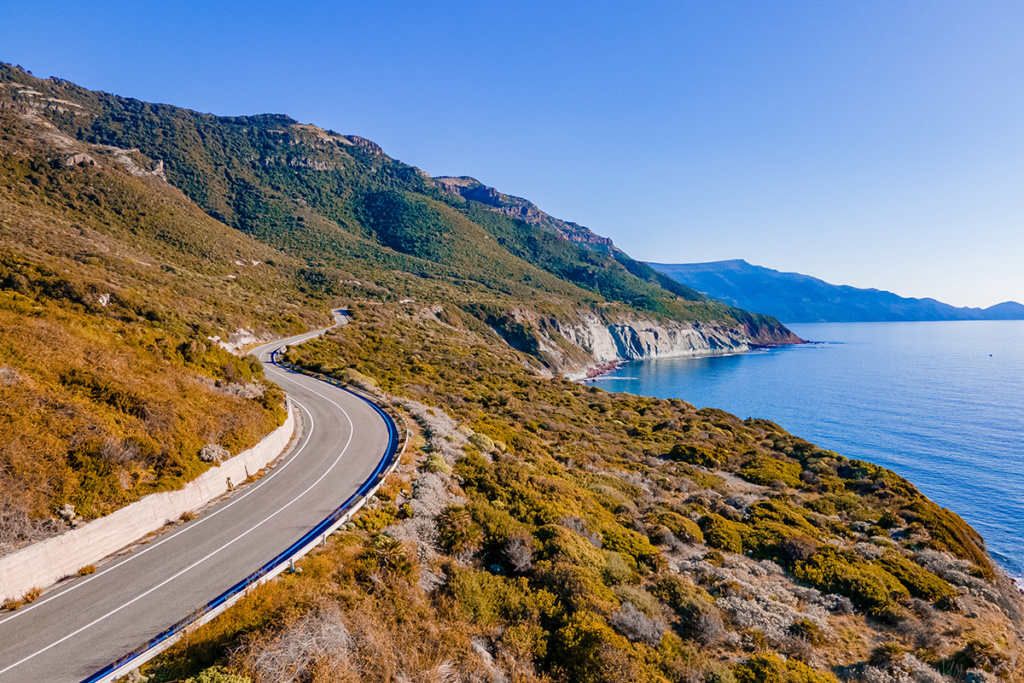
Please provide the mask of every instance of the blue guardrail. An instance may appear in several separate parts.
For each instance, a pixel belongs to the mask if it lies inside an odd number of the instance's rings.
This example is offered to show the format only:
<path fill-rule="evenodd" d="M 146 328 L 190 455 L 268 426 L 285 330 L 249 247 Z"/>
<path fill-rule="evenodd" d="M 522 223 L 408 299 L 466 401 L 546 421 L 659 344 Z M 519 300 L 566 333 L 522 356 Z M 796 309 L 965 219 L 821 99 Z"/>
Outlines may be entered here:
<path fill-rule="evenodd" d="M 343 517 L 358 499 L 377 484 L 397 456 L 399 442 L 397 425 L 391 417 L 376 403 L 332 380 L 325 378 L 321 379 L 344 390 L 370 405 L 384 420 L 389 432 L 389 441 L 385 455 L 372 473 L 361 485 L 358 490 L 347 499 L 329 516 L 287 548 L 250 575 L 186 617 L 151 639 L 142 646 L 125 655 L 83 680 L 82 683 L 96 683 L 161 644 L 177 635 L 188 627 L 258 582 L 263 577 L 289 561 L 304 547 L 309 544 Z M 276 350 L 272 355 L 272 362 L 288 372 L 313 376 L 313 373 L 299 371 L 291 366 L 278 363 Z"/>

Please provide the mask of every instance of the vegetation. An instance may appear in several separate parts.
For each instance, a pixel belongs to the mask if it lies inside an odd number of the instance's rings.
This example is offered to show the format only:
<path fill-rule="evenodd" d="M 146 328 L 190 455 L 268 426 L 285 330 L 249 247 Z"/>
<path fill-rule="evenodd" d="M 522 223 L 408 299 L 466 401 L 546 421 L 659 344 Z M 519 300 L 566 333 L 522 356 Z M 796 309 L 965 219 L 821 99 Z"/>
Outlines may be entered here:
<path fill-rule="evenodd" d="M 562 240 L 556 219 L 532 222 L 502 214 L 500 206 L 450 193 L 418 170 L 388 158 L 375 144 L 274 116 L 223 118 L 106 95 L 0 65 L 0 402 L 0 540 L 22 543 L 108 511 L 147 492 L 177 486 L 206 468 L 198 453 L 210 441 L 238 451 L 281 422 L 282 393 L 262 377 L 259 365 L 224 349 L 322 324 L 330 307 L 347 306 L 351 323 L 287 352 L 288 361 L 372 391 L 411 417 L 416 429 L 401 468 L 345 529 L 288 573 L 258 589 L 147 666 L 148 681 L 512 680 L 517 681 L 831 681 L 849 678 L 915 680 L 979 668 L 1003 678 L 1021 674 L 1021 599 L 989 560 L 980 537 L 954 513 L 941 509 L 893 472 L 818 448 L 772 424 L 674 400 L 617 395 L 557 378 L 594 360 L 565 330 L 585 316 L 606 324 L 628 320 L 691 322 L 767 344 L 791 339 L 776 321 L 729 308 L 672 283 L 602 242 Z M 872 654 L 892 642 L 892 658 Z"/>
<path fill-rule="evenodd" d="M 897 642 L 907 655 L 898 665 L 936 677 L 978 630 L 1011 638 L 992 651 L 1005 655 L 1020 643 L 1020 624 L 1004 615 L 1021 601 L 1005 582 L 986 583 L 982 567 L 949 553 L 944 532 L 911 513 L 927 500 L 897 475 L 820 449 L 762 420 L 746 420 L 679 401 L 607 394 L 597 388 L 537 377 L 519 361 L 520 352 L 491 342 L 460 318 L 387 305 L 350 305 L 351 324 L 289 352 L 289 361 L 342 378 L 349 369 L 372 380 L 420 425 L 416 446 L 374 510 L 365 511 L 338 542 L 305 562 L 303 575 L 274 583 L 173 649 L 147 672 L 156 680 L 171 680 L 217 664 L 257 681 L 270 680 L 249 663 L 250 642 L 279 642 L 314 604 L 338 605 L 339 619 L 352 638 L 338 664 L 310 676 L 310 680 L 342 680 L 365 664 L 364 642 L 389 643 L 393 669 L 374 668 L 370 679 L 432 671 L 500 670 L 515 680 L 642 681 L 678 680 L 821 681 L 876 675 L 871 653 L 879 642 Z M 409 501 L 411 514 L 382 528 L 365 524 L 399 500 Z M 389 553 L 402 561 L 366 563 L 383 536 L 394 540 Z M 952 624 L 966 625 L 963 602 L 981 617 L 956 636 Z M 751 465 L 772 475 L 762 485 L 749 482 Z M 940 611 L 951 596 L 961 603 L 961 612 Z M 710 470 L 687 461 L 710 452 Z M 1008 659 L 997 659 L 992 671 L 1013 671 Z"/>

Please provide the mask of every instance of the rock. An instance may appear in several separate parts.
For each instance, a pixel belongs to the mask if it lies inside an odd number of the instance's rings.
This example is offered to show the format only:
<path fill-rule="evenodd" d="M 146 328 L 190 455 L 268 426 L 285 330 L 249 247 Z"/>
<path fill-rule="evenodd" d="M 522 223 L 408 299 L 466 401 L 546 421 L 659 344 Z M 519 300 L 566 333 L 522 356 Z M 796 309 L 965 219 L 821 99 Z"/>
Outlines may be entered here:
<path fill-rule="evenodd" d="M 203 447 L 199 454 L 200 459 L 206 462 L 220 463 L 231 457 L 230 451 L 222 446 L 210 443 Z"/>
<path fill-rule="evenodd" d="M 99 167 L 98 163 L 94 158 L 87 154 L 79 153 L 69 157 L 64 160 L 64 164 L 66 167 L 79 166 L 94 166 Z"/>

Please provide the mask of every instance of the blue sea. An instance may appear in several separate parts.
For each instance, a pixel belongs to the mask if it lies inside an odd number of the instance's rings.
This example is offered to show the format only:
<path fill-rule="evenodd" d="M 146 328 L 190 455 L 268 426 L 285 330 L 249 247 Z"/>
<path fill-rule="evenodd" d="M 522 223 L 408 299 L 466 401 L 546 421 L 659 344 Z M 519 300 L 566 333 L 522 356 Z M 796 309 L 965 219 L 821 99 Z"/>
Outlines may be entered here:
<path fill-rule="evenodd" d="M 941 505 L 958 513 L 983 535 L 994 558 L 1015 578 L 1024 577 L 1024 321 L 974 321 L 966 322 L 831 323 L 789 325 L 799 337 L 816 343 L 729 356 L 694 359 L 663 359 L 628 363 L 594 382 L 608 391 L 681 398 L 695 405 L 721 408 L 744 418 L 752 416 L 770 419 L 798 436 L 851 458 L 868 460 L 896 471 Z"/>

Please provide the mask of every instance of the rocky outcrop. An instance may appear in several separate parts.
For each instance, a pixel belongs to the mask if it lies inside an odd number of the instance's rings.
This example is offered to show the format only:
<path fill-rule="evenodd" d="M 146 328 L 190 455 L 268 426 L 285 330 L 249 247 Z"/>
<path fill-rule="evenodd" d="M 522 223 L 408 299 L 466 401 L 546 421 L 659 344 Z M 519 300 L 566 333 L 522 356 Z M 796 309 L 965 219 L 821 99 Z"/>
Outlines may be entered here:
<path fill-rule="evenodd" d="M 460 196 L 467 200 L 474 201 L 484 205 L 496 212 L 504 214 L 532 225 L 542 225 L 551 229 L 562 239 L 573 242 L 610 248 L 614 248 L 611 239 L 597 235 L 584 226 L 555 218 L 544 212 L 531 202 L 523 198 L 505 194 L 470 177 L 451 177 L 441 176 L 434 179 L 435 185 L 449 195 Z"/>
<path fill-rule="evenodd" d="M 199 453 L 199 458 L 205 462 L 220 463 L 231 457 L 230 453 L 227 449 L 220 445 L 211 443 L 204 446 Z"/>
<path fill-rule="evenodd" d="M 691 357 L 721 355 L 744 352 L 757 344 L 743 329 L 696 322 L 655 321 L 638 317 L 610 323 L 602 320 L 597 315 L 585 315 L 572 324 L 558 324 L 556 330 L 567 340 L 586 351 L 596 365 L 610 362 L 672 357 Z M 563 370 L 567 377 L 578 379 L 588 375 L 589 367 L 572 369 L 571 365 Z"/>
<path fill-rule="evenodd" d="M 758 347 L 798 343 L 802 341 L 783 327 L 752 329 L 750 324 L 738 322 L 732 325 L 726 323 L 661 320 L 620 312 L 614 316 L 605 317 L 597 313 L 584 312 L 568 320 L 563 317 L 543 316 L 527 309 L 516 309 L 499 316 L 491 315 L 484 322 L 507 341 L 512 347 L 541 359 L 549 370 L 571 379 L 582 379 L 608 370 L 618 362 L 673 357 L 699 357 L 742 353 Z"/>

